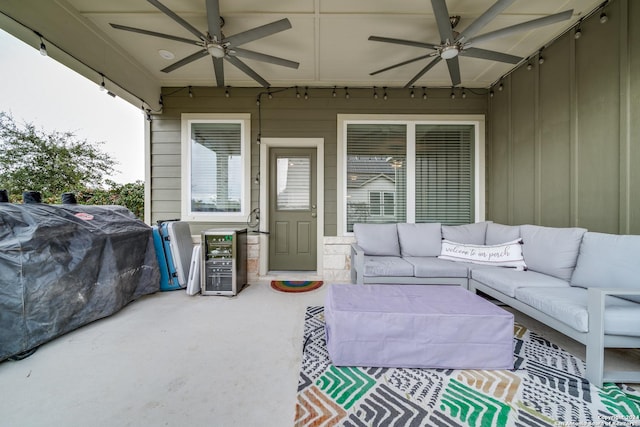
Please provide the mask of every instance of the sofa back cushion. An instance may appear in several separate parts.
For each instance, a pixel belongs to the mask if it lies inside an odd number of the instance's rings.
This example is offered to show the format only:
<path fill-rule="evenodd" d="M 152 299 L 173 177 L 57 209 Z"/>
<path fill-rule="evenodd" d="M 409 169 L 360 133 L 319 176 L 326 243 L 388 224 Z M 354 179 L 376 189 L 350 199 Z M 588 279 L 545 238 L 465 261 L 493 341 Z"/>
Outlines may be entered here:
<path fill-rule="evenodd" d="M 520 231 L 523 242 L 523 250 L 524 260 L 528 269 L 553 276 L 564 280 L 570 281 L 577 259 L 583 235 L 588 230 L 581 228 L 563 228 L 545 227 L 533 225 L 521 225 Z"/>
<path fill-rule="evenodd" d="M 434 257 L 440 255 L 441 249 L 441 223 L 420 223 L 416 224 L 402 223 L 397 224 L 400 247 L 402 256 L 418 257 L 423 256 L 430 256 Z"/>
<path fill-rule="evenodd" d="M 354 234 L 358 244 L 364 251 L 366 255 L 391 256 L 400 256 L 400 249 L 396 224 L 362 224 L 358 223 L 354 225 Z"/>
<path fill-rule="evenodd" d="M 471 244 L 480 245 L 484 245 L 487 227 L 488 222 L 478 222 L 480 223 L 467 224 L 455 226 L 442 225 L 442 238 L 453 242 Z"/>
<path fill-rule="evenodd" d="M 495 223 L 488 223 L 486 232 L 485 243 L 487 245 L 495 245 L 513 241 L 518 239 L 521 237 L 520 232 L 520 226 L 516 226 L 506 225 Z"/>
<path fill-rule="evenodd" d="M 571 285 L 586 288 L 594 287 L 609 288 L 628 288 L 634 290 L 640 290 L 640 235 L 617 235 L 591 232 L 587 232 L 584 236 L 581 245 L 576 267 L 571 280 Z M 629 300 L 640 302 L 640 296 L 619 296 Z"/>

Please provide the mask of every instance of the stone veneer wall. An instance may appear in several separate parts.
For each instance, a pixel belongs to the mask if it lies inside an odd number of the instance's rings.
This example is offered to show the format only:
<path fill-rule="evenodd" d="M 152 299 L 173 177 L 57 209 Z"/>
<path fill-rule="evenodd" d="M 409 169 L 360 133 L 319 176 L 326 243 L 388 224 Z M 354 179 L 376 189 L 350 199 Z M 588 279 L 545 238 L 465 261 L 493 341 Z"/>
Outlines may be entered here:
<path fill-rule="evenodd" d="M 337 237 L 324 237 L 323 266 L 323 271 L 319 271 L 318 274 L 325 282 L 338 283 L 346 283 L 350 282 L 350 244 L 356 240 L 352 237 Z M 259 235 L 249 235 L 247 241 L 247 270 L 249 283 L 260 281 L 259 270 Z"/>

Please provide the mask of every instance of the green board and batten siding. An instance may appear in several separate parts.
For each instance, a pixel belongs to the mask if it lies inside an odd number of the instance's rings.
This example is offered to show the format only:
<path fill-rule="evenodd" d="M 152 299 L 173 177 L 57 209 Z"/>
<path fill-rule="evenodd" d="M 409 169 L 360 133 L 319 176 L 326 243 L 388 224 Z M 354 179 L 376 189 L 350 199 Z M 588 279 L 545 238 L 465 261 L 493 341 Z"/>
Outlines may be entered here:
<path fill-rule="evenodd" d="M 543 50 L 544 64 L 538 64 L 537 57 L 532 58 L 533 69 L 522 66 L 504 79 L 502 92 L 497 90 L 489 102 L 487 154 L 487 217 L 497 222 L 513 224 L 532 223 L 557 227 L 578 226 L 599 232 L 640 234 L 640 27 L 632 24 L 640 20 L 640 1 L 618 0 L 607 5 L 608 23 L 600 24 L 598 13 L 582 23 L 582 37 L 576 40 L 569 32 Z"/>

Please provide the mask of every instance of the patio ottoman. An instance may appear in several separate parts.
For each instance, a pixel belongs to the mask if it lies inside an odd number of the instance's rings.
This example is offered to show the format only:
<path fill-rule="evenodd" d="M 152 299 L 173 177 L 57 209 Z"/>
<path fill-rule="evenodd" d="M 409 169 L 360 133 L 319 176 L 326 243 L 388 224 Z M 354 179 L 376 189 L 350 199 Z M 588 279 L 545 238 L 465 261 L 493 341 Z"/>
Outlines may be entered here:
<path fill-rule="evenodd" d="M 513 347 L 514 319 L 512 314 L 469 291 L 458 286 L 424 285 L 343 285 L 335 284 L 329 286 L 325 303 L 325 316 L 327 348 L 333 365 L 340 366 L 469 369 L 513 369 Z"/>

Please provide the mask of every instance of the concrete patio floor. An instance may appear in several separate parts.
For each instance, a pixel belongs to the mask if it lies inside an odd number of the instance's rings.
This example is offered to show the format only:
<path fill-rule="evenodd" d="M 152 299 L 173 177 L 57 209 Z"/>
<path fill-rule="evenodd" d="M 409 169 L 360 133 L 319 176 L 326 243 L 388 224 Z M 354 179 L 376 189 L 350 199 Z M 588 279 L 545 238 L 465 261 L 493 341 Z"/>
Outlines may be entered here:
<path fill-rule="evenodd" d="M 298 374 L 300 368 L 305 308 L 310 305 L 322 305 L 328 284 L 313 292 L 301 294 L 278 293 L 263 283 L 249 286 L 236 297 L 188 296 L 182 291 L 159 293 L 142 298 L 110 317 L 90 324 L 41 346 L 35 354 L 19 362 L 7 361 L 0 363 L 0 384 L 2 388 L 0 403 L 0 426 L 66 426 L 137 426 L 162 426 L 283 427 L 293 425 Z M 536 331 L 579 357 L 585 357 L 583 346 L 516 312 L 516 321 Z M 614 350 L 608 352 L 608 364 L 640 369 L 640 352 L 636 350 Z"/>

